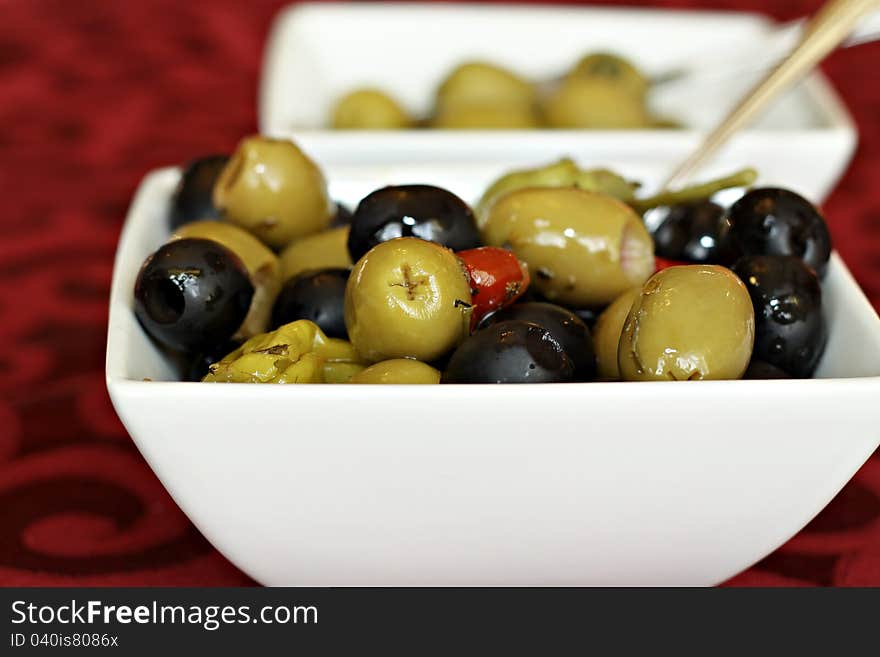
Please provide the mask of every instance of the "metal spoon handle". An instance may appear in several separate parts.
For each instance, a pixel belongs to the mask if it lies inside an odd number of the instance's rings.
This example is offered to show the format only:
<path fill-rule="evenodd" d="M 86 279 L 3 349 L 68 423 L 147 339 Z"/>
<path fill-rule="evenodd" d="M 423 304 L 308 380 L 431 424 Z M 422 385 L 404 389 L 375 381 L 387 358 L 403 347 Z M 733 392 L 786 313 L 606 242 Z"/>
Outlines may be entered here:
<path fill-rule="evenodd" d="M 772 100 L 803 77 L 848 36 L 859 19 L 880 4 L 880 0 L 829 0 L 810 21 L 797 47 L 776 67 L 764 77 L 705 139 L 695 152 L 678 167 L 666 182 L 664 188 L 674 188 L 685 183 L 693 173 L 738 131 L 765 109 Z"/>

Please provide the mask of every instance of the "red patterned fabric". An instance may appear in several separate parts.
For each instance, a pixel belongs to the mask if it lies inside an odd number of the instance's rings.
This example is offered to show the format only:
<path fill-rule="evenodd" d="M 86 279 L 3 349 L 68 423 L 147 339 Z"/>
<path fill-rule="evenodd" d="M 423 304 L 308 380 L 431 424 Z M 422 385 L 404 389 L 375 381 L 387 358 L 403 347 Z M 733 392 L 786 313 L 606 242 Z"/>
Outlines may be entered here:
<path fill-rule="evenodd" d="M 240 137 L 255 130 L 256 87 L 264 38 L 280 0 L 213 0 L 209 2 L 80 0 L 0 0 L 0 295 L 0 585 L 239 585 L 251 582 L 211 548 L 176 507 L 137 452 L 112 410 L 102 381 L 107 301 L 115 244 L 131 195 L 143 174 L 155 167 L 182 162 L 196 155 L 231 150 Z M 827 509 L 780 550 L 729 582 L 733 585 L 880 585 L 880 458 L 876 453 Z M 880 299 L 880 43 L 834 54 L 825 68 L 854 114 L 861 134 L 860 152 L 845 179 L 825 206 L 836 244 L 876 307 Z M 627 3 L 762 10 L 786 20 L 814 10 L 819 0 L 675 0 L 650 4 L 631 0 Z"/>

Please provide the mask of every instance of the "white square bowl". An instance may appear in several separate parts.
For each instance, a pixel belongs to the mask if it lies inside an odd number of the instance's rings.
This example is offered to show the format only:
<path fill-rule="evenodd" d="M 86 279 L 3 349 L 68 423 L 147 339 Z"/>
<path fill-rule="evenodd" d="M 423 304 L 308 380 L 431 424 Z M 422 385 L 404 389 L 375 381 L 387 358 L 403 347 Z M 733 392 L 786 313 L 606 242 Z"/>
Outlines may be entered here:
<path fill-rule="evenodd" d="M 774 25 L 768 18 L 751 13 L 574 7 L 503 6 L 466 4 L 302 3 L 283 10 L 276 19 L 265 52 L 259 107 L 260 130 L 265 134 L 293 137 L 324 165 L 374 161 L 378 153 L 384 161 L 409 162 L 414 156 L 433 161 L 488 161 L 503 153 L 522 152 L 531 158 L 551 158 L 568 149 L 633 172 L 647 162 L 662 163 L 668 170 L 692 151 L 700 139 L 756 80 L 757 73 L 714 81 L 703 77 L 698 84 L 652 95 L 664 114 L 680 119 L 687 129 L 597 131 L 569 130 L 489 131 L 408 130 L 402 131 L 334 131 L 325 128 L 334 101 L 356 86 L 375 85 L 388 91 L 417 116 L 428 112 L 435 88 L 452 67 L 464 60 L 478 58 L 497 62 L 534 79 L 555 77 L 588 51 L 611 50 L 631 58 L 649 75 L 660 74 L 690 61 L 755 51 Z M 724 160 L 757 166 L 767 181 L 801 191 L 811 198 L 826 196 L 841 175 L 855 150 L 856 134 L 850 117 L 825 78 L 818 71 L 778 101 L 754 126 L 736 136 L 722 155 Z"/>
<path fill-rule="evenodd" d="M 112 285 L 106 370 L 108 389 L 118 414 L 148 462 L 186 514 L 221 552 L 260 583 L 275 585 L 708 585 L 724 580 L 772 551 L 807 523 L 839 491 L 880 442 L 880 321 L 836 254 L 823 284 L 831 338 L 815 380 L 440 386 L 216 385 L 176 382 L 174 369 L 141 330 L 132 313 L 132 289 L 140 263 L 166 239 L 168 202 L 180 171 L 165 168 L 147 176 L 135 198 L 120 240 Z M 346 166 L 327 170 L 333 196 L 351 204 L 373 188 L 395 181 L 441 183 L 472 202 L 489 179 L 506 169 L 461 165 Z"/>

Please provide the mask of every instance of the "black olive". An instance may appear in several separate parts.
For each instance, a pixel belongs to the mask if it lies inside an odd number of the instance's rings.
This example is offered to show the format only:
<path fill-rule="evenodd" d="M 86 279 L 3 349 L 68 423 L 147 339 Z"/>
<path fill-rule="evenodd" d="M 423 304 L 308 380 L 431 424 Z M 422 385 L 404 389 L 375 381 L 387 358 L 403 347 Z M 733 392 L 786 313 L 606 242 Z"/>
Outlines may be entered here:
<path fill-rule="evenodd" d="M 518 304 L 530 303 L 534 302 L 539 303 L 545 303 L 560 307 L 572 313 L 580 319 L 591 330 L 606 306 L 577 308 L 566 305 L 557 301 L 551 301 L 539 293 L 534 286 L 529 286 L 526 291 L 517 301 Z"/>
<path fill-rule="evenodd" d="M 350 270 L 341 268 L 330 268 L 304 272 L 287 281 L 277 298 L 273 307 L 272 320 L 273 328 L 301 319 L 311 320 L 329 337 L 348 339 L 344 318 L 344 302 L 345 290 Z"/>
<path fill-rule="evenodd" d="M 815 206 L 796 193 L 781 188 L 758 188 L 747 193 L 730 207 L 727 216 L 728 229 L 727 241 L 730 251 L 727 264 L 732 264 L 738 257 L 753 255 L 789 255 L 798 257 L 815 270 L 821 279 L 824 274 L 831 251 L 831 241 L 826 222 Z"/>
<path fill-rule="evenodd" d="M 568 309 L 577 316 L 592 332 L 592 330 L 602 312 L 606 306 L 602 306 L 597 308 L 576 308 Z"/>
<path fill-rule="evenodd" d="M 781 379 L 790 379 L 792 377 L 780 369 L 766 362 L 756 360 L 752 360 L 743 376 L 743 379 L 758 380 Z"/>
<path fill-rule="evenodd" d="M 350 209 L 346 206 L 338 202 L 335 202 L 336 212 L 328 227 L 329 228 L 335 228 L 349 226 L 351 223 L 353 215 Z"/>
<path fill-rule="evenodd" d="M 220 173 L 230 158 L 226 155 L 213 155 L 194 160 L 187 165 L 172 196 L 169 222 L 172 229 L 193 221 L 209 219 L 216 219 L 221 216 L 219 211 L 214 205 L 212 197 L 214 185 Z"/>
<path fill-rule="evenodd" d="M 561 345 L 548 330 L 534 323 L 518 320 L 510 320 L 496 323 L 480 330 L 467 338 L 453 353 L 443 377 L 444 383 L 540 383 L 573 381 L 574 375 L 574 364 Z"/>
<path fill-rule="evenodd" d="M 202 239 L 180 239 L 162 246 L 144 262 L 136 280 L 134 292 L 136 316 L 149 334 L 163 344 L 181 351 L 200 351 L 229 340 L 239 329 L 247 314 L 253 298 L 254 288 L 243 263 L 236 255 L 216 242 Z"/>
<path fill-rule="evenodd" d="M 553 338 L 562 346 L 575 368 L 574 381 L 590 381 L 596 378 L 596 362 L 590 330 L 582 320 L 566 308 L 550 303 L 529 302 L 527 303 L 518 303 L 498 311 L 483 320 L 482 326 L 510 320 L 520 320 L 534 323 L 549 331 Z"/>
<path fill-rule="evenodd" d="M 821 287 L 815 272 L 795 256 L 747 256 L 738 260 L 732 270 L 746 285 L 751 297 L 755 315 L 755 341 L 753 351 L 753 359 L 765 362 L 796 378 L 808 378 L 814 371 L 824 350 L 827 337 L 826 326 L 822 311 Z"/>
<path fill-rule="evenodd" d="M 241 346 L 239 342 L 230 340 L 198 352 L 191 356 L 186 370 L 186 376 L 185 380 L 194 382 L 201 381 L 208 372 L 210 365 L 218 362 Z"/>
<path fill-rule="evenodd" d="M 354 213 L 347 245 L 353 262 L 357 262 L 369 249 L 378 244 L 399 237 L 415 237 L 438 243 L 456 251 L 480 247 L 480 239 L 473 213 L 469 206 L 457 196 L 442 188 L 426 185 L 404 185 L 386 187 L 372 192 L 360 202 Z"/>
<path fill-rule="evenodd" d="M 724 218 L 724 208 L 716 203 L 706 200 L 693 203 L 677 205 L 670 208 L 662 222 L 655 230 L 653 234 L 656 255 L 662 258 L 701 264 L 713 264 L 718 263 L 724 240 L 724 234 L 727 224 Z"/>

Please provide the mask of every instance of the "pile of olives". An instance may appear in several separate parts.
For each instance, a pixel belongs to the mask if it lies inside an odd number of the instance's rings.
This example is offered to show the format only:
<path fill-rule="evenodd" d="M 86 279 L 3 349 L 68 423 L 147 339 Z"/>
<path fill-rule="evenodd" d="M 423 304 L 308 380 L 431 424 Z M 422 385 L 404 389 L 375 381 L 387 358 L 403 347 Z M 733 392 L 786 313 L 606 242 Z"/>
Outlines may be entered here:
<path fill-rule="evenodd" d="M 676 126 L 673 122 L 652 116 L 647 106 L 648 78 L 624 57 L 610 53 L 593 53 L 583 57 L 559 79 L 534 83 L 501 66 L 486 61 L 466 61 L 452 70 L 436 89 L 430 115 L 423 119 L 415 119 L 392 97 L 377 88 L 359 88 L 339 98 L 331 111 L 330 125 L 335 129 L 354 130 L 391 130 L 421 127 L 443 129 L 526 129 L 533 128 L 618 129 L 638 129 Z"/>
<path fill-rule="evenodd" d="M 820 281 L 832 250 L 823 215 L 801 196 L 779 188 L 752 188 L 728 208 L 712 202 L 712 190 L 745 185 L 755 177 L 752 171 L 656 197 L 636 199 L 637 185 L 606 169 L 583 169 L 568 158 L 534 169 L 508 172 L 493 182 L 473 207 L 448 190 L 427 184 L 388 186 L 371 192 L 351 212 L 330 198 L 324 176 L 316 164 L 291 141 L 249 137 L 229 156 L 209 156 L 188 164 L 170 202 L 170 239 L 144 261 L 134 288 L 134 311 L 143 328 L 161 347 L 185 357 L 185 378 L 210 382 L 273 383 L 536 383 L 810 377 L 820 361 L 827 338 Z M 665 218 L 650 232 L 640 213 L 663 201 Z"/>

